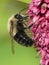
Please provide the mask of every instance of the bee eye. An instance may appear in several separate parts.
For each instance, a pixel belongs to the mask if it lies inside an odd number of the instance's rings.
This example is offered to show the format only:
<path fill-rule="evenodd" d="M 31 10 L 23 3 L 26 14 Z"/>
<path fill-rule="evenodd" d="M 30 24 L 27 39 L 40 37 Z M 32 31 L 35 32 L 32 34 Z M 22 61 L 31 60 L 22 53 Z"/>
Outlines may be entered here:
<path fill-rule="evenodd" d="M 19 18 L 19 14 L 16 14 L 14 17 L 18 19 Z"/>

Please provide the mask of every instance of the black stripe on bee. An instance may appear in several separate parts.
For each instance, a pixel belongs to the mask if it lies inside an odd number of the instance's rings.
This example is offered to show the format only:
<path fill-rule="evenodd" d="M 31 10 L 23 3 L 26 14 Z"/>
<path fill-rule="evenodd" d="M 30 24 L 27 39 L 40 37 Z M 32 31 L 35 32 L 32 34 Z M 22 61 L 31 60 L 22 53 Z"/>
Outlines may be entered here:
<path fill-rule="evenodd" d="M 30 46 L 32 46 L 34 42 L 31 38 L 30 38 L 24 33 L 19 34 L 21 33 L 19 32 L 18 31 L 14 37 L 14 40 L 18 42 L 20 44 L 27 47 Z"/>

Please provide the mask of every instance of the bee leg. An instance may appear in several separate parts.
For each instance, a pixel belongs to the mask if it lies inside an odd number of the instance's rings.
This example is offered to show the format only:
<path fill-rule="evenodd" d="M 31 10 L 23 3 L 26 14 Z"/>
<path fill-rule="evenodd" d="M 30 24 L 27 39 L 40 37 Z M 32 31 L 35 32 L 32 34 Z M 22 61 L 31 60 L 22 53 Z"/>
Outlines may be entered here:
<path fill-rule="evenodd" d="M 23 16 L 23 20 L 25 20 L 29 18 L 29 16 L 25 16 L 24 18 Z"/>
<path fill-rule="evenodd" d="M 32 23 L 31 25 L 26 28 L 27 29 L 31 28 L 33 25 Z"/>
<path fill-rule="evenodd" d="M 11 44 L 12 53 L 14 54 L 15 53 L 14 49 L 14 45 L 13 40 Z"/>
<path fill-rule="evenodd" d="M 11 48 L 13 55 L 14 53 L 14 47 L 13 36 L 13 21 L 11 21 L 10 31 L 11 43 Z"/>
<path fill-rule="evenodd" d="M 25 29 L 29 29 L 34 25 L 32 24 L 29 26 L 27 26 L 24 22 L 24 25 L 27 27 L 24 27 L 24 31 Z"/>

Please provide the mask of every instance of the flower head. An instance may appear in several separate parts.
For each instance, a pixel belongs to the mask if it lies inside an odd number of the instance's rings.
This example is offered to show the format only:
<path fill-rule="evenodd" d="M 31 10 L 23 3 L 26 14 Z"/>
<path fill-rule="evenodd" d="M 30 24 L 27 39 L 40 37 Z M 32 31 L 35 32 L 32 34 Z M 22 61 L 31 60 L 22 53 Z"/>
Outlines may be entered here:
<path fill-rule="evenodd" d="M 31 23 L 33 23 L 33 26 L 30 28 L 31 32 L 35 35 L 31 38 L 33 39 L 33 37 L 35 41 L 36 39 L 35 45 L 34 45 L 37 50 L 41 53 L 41 57 L 40 64 L 43 65 L 49 65 L 49 0 L 32 0 L 32 1 L 29 6 L 29 8 L 27 12 L 27 13 L 31 19 L 29 23 L 28 21 L 28 25 Z"/>

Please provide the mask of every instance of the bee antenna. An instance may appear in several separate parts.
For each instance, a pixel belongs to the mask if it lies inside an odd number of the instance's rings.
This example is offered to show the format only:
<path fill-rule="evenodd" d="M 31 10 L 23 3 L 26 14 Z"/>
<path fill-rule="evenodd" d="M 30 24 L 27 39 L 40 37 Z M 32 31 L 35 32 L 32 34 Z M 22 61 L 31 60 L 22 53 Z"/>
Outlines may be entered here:
<path fill-rule="evenodd" d="M 29 7 L 26 7 L 24 8 L 19 11 L 19 14 L 23 11 L 27 9 Z"/>

